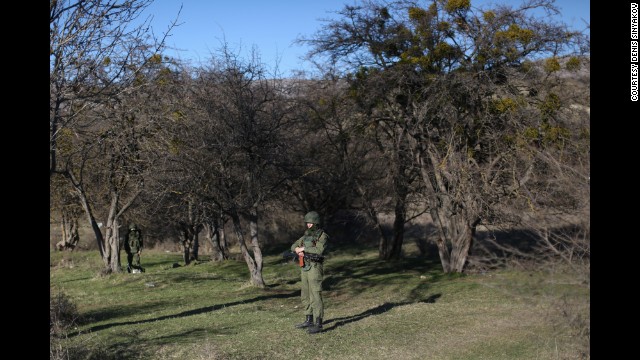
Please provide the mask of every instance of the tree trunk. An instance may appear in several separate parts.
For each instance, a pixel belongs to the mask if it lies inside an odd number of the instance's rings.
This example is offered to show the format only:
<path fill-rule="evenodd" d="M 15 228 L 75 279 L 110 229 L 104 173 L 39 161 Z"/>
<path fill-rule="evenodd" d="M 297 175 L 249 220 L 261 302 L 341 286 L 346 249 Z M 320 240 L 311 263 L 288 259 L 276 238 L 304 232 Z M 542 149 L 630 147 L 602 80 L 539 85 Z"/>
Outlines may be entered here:
<path fill-rule="evenodd" d="M 436 228 L 438 229 L 438 235 L 436 242 L 438 248 L 439 256 L 443 270 L 446 274 L 447 273 L 451 272 L 451 264 L 448 246 L 447 245 L 447 237 L 445 233 L 441 224 L 436 224 Z M 432 221 L 435 223 L 439 220 L 438 212 L 434 208 L 431 212 Z"/>
<path fill-rule="evenodd" d="M 459 234 L 458 238 L 453 242 L 454 246 L 452 248 L 452 262 L 453 270 L 460 273 L 463 272 L 467 259 L 471 251 L 474 237 L 475 237 L 477 225 L 480 223 L 480 218 L 470 223 L 465 219 L 461 219 L 460 223 L 456 225 L 462 230 Z"/>
<path fill-rule="evenodd" d="M 406 204 L 405 199 L 406 195 L 402 195 L 396 200 L 395 213 L 395 217 L 393 229 L 393 235 L 394 233 L 393 242 L 390 250 L 387 254 L 386 260 L 396 259 L 400 259 L 401 255 L 403 242 L 404 238 L 404 229 L 406 218 Z"/>
<path fill-rule="evenodd" d="M 121 272 L 119 244 L 119 225 L 117 213 L 117 206 L 119 198 L 117 192 L 112 191 L 111 196 L 111 201 L 108 215 L 105 230 L 105 240 L 106 238 L 104 253 L 105 267 L 111 272 Z"/>
<path fill-rule="evenodd" d="M 105 254 L 107 258 L 108 262 L 108 268 L 110 272 L 122 272 L 120 250 L 120 232 L 119 230 L 120 226 L 119 222 L 117 218 L 113 218 L 108 220 L 105 232 L 106 244 Z"/>
<path fill-rule="evenodd" d="M 193 246 L 191 256 L 191 260 L 198 260 L 199 244 L 199 237 L 197 233 L 193 240 Z"/>
<path fill-rule="evenodd" d="M 73 182 L 81 203 L 87 217 L 87 219 L 95 236 L 97 245 L 102 259 L 105 260 L 104 251 L 104 239 L 100 229 L 97 223 L 93 214 L 91 206 L 88 201 L 84 193 L 80 187 L 76 186 L 75 182 Z M 109 265 L 105 262 L 105 266 Z"/>
<path fill-rule="evenodd" d="M 106 239 L 104 255 L 105 265 L 108 271 L 117 273 L 122 271 L 120 251 L 120 227 L 121 229 L 120 220 L 122 216 L 130 207 L 141 192 L 139 188 L 122 207 L 119 206 L 120 200 L 120 192 L 114 187 L 111 191 L 111 201 L 107 221 L 105 233 L 106 233 L 105 240 Z"/>
<path fill-rule="evenodd" d="M 465 232 L 458 237 L 458 240 L 454 241 L 454 245 L 452 248 L 452 266 L 454 271 L 460 273 L 462 272 L 468 256 L 468 252 L 470 248 L 472 240 L 471 232 L 469 227 L 467 227 Z"/>
<path fill-rule="evenodd" d="M 221 217 L 218 226 L 219 243 L 223 254 L 225 259 L 229 259 L 229 248 L 228 241 L 226 235 L 225 226 L 226 220 Z"/>
<path fill-rule="evenodd" d="M 253 285 L 264 289 L 265 285 L 262 275 L 262 263 L 259 267 L 249 253 L 249 252 L 245 243 L 244 236 L 241 230 L 241 226 L 240 221 L 238 214 L 234 212 L 231 216 L 235 232 L 237 236 L 240 249 L 241 249 L 241 253 L 248 267 L 250 273 L 252 286 Z M 261 251 L 259 254 L 261 260 Z"/>
<path fill-rule="evenodd" d="M 200 226 L 196 222 L 196 217 L 193 210 L 193 202 L 189 199 L 187 210 L 187 221 L 179 221 L 178 225 L 180 229 L 181 237 L 181 242 L 183 250 L 183 259 L 186 265 L 190 264 L 190 262 L 197 259 L 197 251 L 198 243 L 197 245 L 200 230 Z"/>
<path fill-rule="evenodd" d="M 258 239 L 258 214 L 257 210 L 254 206 L 250 211 L 249 222 L 250 231 L 251 247 L 256 266 L 251 275 L 253 283 L 261 287 L 264 287 L 264 281 L 262 276 L 263 266 L 263 258 L 261 250 Z"/>
<path fill-rule="evenodd" d="M 476 228 L 481 220 L 477 219 L 470 223 L 462 214 L 443 216 L 437 211 L 433 211 L 432 216 L 436 225 L 439 230 L 439 236 L 436 242 L 438 246 L 441 262 L 443 267 L 443 271 L 447 273 L 456 272 L 460 273 L 464 271 L 464 267 L 471 249 L 473 239 L 475 235 Z M 447 214 L 453 213 L 446 208 L 441 211 Z M 447 242 L 452 243 L 450 251 L 447 246 Z"/>
<path fill-rule="evenodd" d="M 185 265 L 189 265 L 191 261 L 190 258 L 190 244 L 187 240 L 187 242 L 183 242 L 183 260 L 185 264 Z"/>
<path fill-rule="evenodd" d="M 428 196 L 431 216 L 439 235 L 436 241 L 444 273 L 462 272 L 467 258 L 479 219 L 467 220 L 470 215 L 462 211 L 463 206 L 456 206 L 451 194 L 451 186 L 446 186 L 446 174 L 438 169 L 437 164 L 443 163 L 437 156 L 437 152 L 418 148 L 414 140 L 416 161 L 420 167 L 420 171 Z M 427 158 L 422 157 L 422 151 L 426 152 Z M 426 169 L 433 169 L 431 175 Z M 447 248 L 449 242 L 452 249 Z"/>
<path fill-rule="evenodd" d="M 369 216 L 375 216 L 375 225 L 378 231 L 379 235 L 379 242 L 378 247 L 379 253 L 378 257 L 382 260 L 387 259 L 388 254 L 389 242 L 388 238 L 384 233 L 384 231 L 378 219 L 377 213 L 373 213 L 375 214 Z"/>
<path fill-rule="evenodd" d="M 182 246 L 183 252 L 183 260 L 185 263 L 185 265 L 189 265 L 191 261 L 195 259 L 192 253 L 192 249 L 195 241 L 198 237 L 198 228 L 196 225 L 182 221 L 178 224 L 181 236 L 180 241 Z"/>
<path fill-rule="evenodd" d="M 226 249 L 223 248 L 220 239 L 220 230 L 216 219 L 210 221 L 208 220 L 203 223 L 203 228 L 205 232 L 205 236 L 210 242 L 212 246 L 212 261 L 221 261 L 229 258 L 227 252 L 226 254 Z"/>
<path fill-rule="evenodd" d="M 388 240 L 380 223 L 377 210 L 373 204 L 370 200 L 365 187 L 360 184 L 360 182 L 357 182 L 357 187 L 359 194 L 362 198 L 366 208 L 369 217 L 374 224 L 374 228 L 378 235 L 379 259 L 384 259 L 386 255 L 388 246 Z"/>
<path fill-rule="evenodd" d="M 78 219 L 75 213 L 64 208 L 62 210 L 62 217 L 61 226 L 62 240 L 56 244 L 56 249 L 60 251 L 64 250 L 71 251 L 76 247 L 79 241 L 79 236 Z"/>
<path fill-rule="evenodd" d="M 107 230 L 106 243 L 99 226 L 93 214 L 91 206 L 83 188 L 72 173 L 69 172 L 64 175 L 68 176 L 78 196 L 95 236 L 99 251 L 105 267 L 106 271 L 121 272 L 120 255 L 120 246 L 118 220 L 129 208 L 142 191 L 141 187 L 136 190 L 122 207 L 118 210 L 119 196 L 118 188 L 112 188 L 110 192 L 111 200 L 107 221 Z"/>

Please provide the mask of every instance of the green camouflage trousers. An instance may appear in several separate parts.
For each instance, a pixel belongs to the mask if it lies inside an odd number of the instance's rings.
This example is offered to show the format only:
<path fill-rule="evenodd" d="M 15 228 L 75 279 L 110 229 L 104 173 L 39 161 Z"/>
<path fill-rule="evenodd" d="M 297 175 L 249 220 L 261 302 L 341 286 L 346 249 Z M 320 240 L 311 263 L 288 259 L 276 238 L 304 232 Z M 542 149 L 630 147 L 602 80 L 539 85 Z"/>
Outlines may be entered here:
<path fill-rule="evenodd" d="M 140 256 L 137 251 L 136 252 L 132 252 L 127 254 L 127 259 L 129 268 L 132 269 L 139 269 L 141 268 L 140 263 Z"/>
<path fill-rule="evenodd" d="M 314 319 L 320 318 L 324 318 L 324 308 L 322 296 L 323 264 L 315 262 L 313 262 L 309 271 L 301 270 L 301 278 L 302 282 L 301 289 L 301 297 L 304 308 L 304 315 L 313 315 Z"/>

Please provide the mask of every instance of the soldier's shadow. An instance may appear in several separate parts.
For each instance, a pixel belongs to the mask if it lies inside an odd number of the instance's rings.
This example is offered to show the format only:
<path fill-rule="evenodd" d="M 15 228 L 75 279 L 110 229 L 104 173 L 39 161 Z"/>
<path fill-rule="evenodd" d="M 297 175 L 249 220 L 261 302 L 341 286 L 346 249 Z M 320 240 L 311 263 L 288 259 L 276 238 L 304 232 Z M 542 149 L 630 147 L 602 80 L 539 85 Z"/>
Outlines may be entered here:
<path fill-rule="evenodd" d="M 385 303 L 374 308 L 365 311 L 359 314 L 351 316 L 329 319 L 323 322 L 323 332 L 328 332 L 334 330 L 339 327 L 365 318 L 374 315 L 378 315 L 386 312 L 398 306 L 406 305 L 416 303 L 434 303 L 438 298 L 442 296 L 441 294 L 434 294 L 423 300 L 392 303 Z"/>

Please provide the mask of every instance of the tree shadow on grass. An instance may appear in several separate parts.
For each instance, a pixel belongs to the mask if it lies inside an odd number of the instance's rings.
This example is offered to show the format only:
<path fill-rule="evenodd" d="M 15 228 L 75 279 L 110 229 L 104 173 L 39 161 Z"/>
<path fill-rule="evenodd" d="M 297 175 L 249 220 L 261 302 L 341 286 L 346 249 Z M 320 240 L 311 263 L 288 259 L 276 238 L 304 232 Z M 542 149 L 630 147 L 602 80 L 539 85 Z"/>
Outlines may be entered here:
<path fill-rule="evenodd" d="M 356 315 L 331 319 L 324 322 L 324 327 L 322 332 L 326 332 L 334 330 L 339 327 L 356 321 L 359 321 L 367 317 L 384 313 L 398 306 L 407 305 L 417 303 L 436 303 L 434 302 L 443 295 L 438 293 L 430 296 L 424 300 L 399 302 L 393 303 L 385 303 Z M 326 324 L 331 324 L 336 323 L 327 328 Z"/>
<path fill-rule="evenodd" d="M 376 259 L 356 259 L 345 262 L 334 263 L 326 267 L 326 271 L 323 283 L 324 290 L 335 290 L 347 285 L 353 291 L 355 283 L 359 281 L 363 289 L 370 287 L 370 284 L 379 281 L 389 282 L 396 281 L 423 274 L 438 274 L 434 269 L 438 269 L 439 263 L 421 258 L 403 258 L 405 259 L 394 261 L 387 261 Z"/>
<path fill-rule="evenodd" d="M 83 313 L 81 319 L 81 324 L 93 323 L 115 318 L 125 318 L 139 314 L 142 312 L 155 312 L 167 306 L 165 302 L 158 302 L 154 303 L 146 303 L 138 305 L 118 306 L 104 307 L 100 309 L 92 310 Z"/>
<path fill-rule="evenodd" d="M 147 323 L 170 319 L 185 317 L 214 311 L 231 306 L 247 304 L 255 302 L 273 299 L 281 299 L 294 297 L 300 295 L 300 291 L 293 291 L 293 292 L 259 296 L 252 299 L 243 300 L 222 304 L 214 305 L 186 311 L 171 315 L 166 315 L 154 318 L 144 320 L 132 321 L 118 322 L 100 325 L 95 326 L 85 330 L 72 333 L 69 334 L 69 337 L 73 337 L 83 333 L 88 333 L 98 331 L 117 326 L 142 324 Z"/>
<path fill-rule="evenodd" d="M 139 359 L 141 354 L 148 354 L 157 351 L 158 346 L 178 343 L 191 338 L 205 334 L 211 334 L 211 332 L 201 328 L 193 328 L 191 329 L 169 335 L 161 336 L 149 340 L 141 341 L 140 338 L 141 332 L 133 331 L 128 332 L 123 337 L 123 341 L 108 346 L 107 351 L 112 354 L 116 354 L 115 358 L 124 360 L 129 359 Z"/>

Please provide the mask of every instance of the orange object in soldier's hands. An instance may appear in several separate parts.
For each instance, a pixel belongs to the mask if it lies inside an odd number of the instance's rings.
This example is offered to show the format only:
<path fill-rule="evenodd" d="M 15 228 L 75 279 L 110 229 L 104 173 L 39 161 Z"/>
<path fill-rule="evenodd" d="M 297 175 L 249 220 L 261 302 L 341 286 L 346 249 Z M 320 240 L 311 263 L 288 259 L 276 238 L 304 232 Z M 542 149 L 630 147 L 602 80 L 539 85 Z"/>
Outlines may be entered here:
<path fill-rule="evenodd" d="M 299 265 L 300 267 L 304 267 L 304 254 L 305 253 L 302 252 L 298 253 L 299 261 Z"/>

